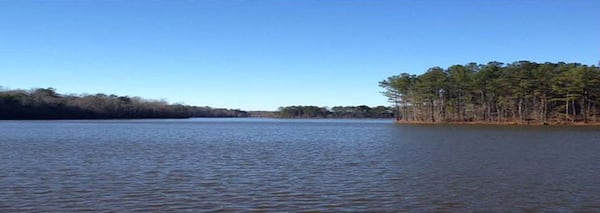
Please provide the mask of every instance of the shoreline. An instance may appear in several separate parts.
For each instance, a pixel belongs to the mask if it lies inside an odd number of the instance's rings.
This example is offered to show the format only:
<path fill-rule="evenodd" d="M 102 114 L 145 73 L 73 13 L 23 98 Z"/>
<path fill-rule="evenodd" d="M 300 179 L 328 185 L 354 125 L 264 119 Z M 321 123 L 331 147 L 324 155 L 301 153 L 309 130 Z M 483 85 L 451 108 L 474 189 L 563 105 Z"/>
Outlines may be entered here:
<path fill-rule="evenodd" d="M 12 119 L 0 118 L 0 121 L 52 121 L 75 120 L 157 120 L 161 119 L 170 120 L 181 120 L 197 118 L 250 118 L 248 117 L 235 117 L 219 116 L 216 116 L 212 117 L 141 117 L 137 118 L 125 117 L 121 118 L 117 117 L 95 118 L 18 118 Z"/>
<path fill-rule="evenodd" d="M 546 123 L 540 122 L 517 122 L 513 121 L 507 122 L 499 122 L 477 121 L 441 121 L 437 122 L 425 121 L 412 121 L 397 120 L 393 121 L 397 124 L 406 125 L 486 125 L 509 126 L 600 126 L 600 122 L 581 122 L 583 121 L 575 122 L 550 122 Z"/>

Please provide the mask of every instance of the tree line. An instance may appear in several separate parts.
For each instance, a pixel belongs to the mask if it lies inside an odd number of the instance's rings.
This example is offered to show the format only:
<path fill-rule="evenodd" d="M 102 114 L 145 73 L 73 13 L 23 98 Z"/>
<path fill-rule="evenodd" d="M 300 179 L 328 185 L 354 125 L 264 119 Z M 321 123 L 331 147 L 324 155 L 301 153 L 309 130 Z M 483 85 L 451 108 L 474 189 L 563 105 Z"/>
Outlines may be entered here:
<path fill-rule="evenodd" d="M 310 106 L 292 106 L 280 107 L 275 114 L 276 117 L 281 118 L 393 118 L 394 111 L 391 107 L 379 106 L 371 108 L 371 107 L 363 105 L 358 106 L 337 106 L 330 109 L 326 107 Z"/>
<path fill-rule="evenodd" d="M 485 64 L 470 63 L 465 65 L 454 65 L 447 68 L 434 67 L 419 75 L 404 73 L 392 76 L 380 82 L 379 86 L 385 89 L 383 93 L 393 105 L 397 121 L 413 122 L 473 122 L 496 123 L 537 123 L 541 124 L 558 123 L 562 124 L 579 122 L 583 123 L 598 122 L 598 114 L 600 102 L 600 69 L 596 66 L 590 66 L 578 63 L 539 63 L 527 61 L 519 61 L 506 64 L 496 61 Z"/>
<path fill-rule="evenodd" d="M 51 88 L 41 88 L 29 90 L 4 90 L 0 91 L 0 119 L 119 119 L 142 118 L 179 118 L 202 117 L 247 117 L 248 113 L 240 110 L 220 109 L 216 108 L 192 106 L 179 104 L 170 104 L 164 101 L 143 99 L 138 97 L 121 96 L 101 94 L 89 95 L 66 95 L 57 93 L 55 89 Z"/>

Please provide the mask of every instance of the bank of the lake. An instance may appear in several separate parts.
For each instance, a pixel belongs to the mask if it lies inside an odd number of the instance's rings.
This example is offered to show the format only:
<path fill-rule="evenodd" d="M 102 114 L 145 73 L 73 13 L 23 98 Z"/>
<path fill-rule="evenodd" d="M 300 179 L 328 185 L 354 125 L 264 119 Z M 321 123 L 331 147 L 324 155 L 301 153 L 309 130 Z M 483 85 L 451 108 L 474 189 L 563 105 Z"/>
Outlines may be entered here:
<path fill-rule="evenodd" d="M 526 122 L 528 121 L 516 122 L 513 121 L 509 122 L 483 121 L 441 121 L 437 122 L 425 121 L 415 121 L 395 120 L 394 122 L 398 124 L 405 124 L 409 125 L 414 124 L 439 125 L 477 125 L 508 126 L 512 126 L 516 125 L 523 126 L 600 126 L 600 122 L 555 122 L 557 121 L 544 123 L 542 122 Z"/>

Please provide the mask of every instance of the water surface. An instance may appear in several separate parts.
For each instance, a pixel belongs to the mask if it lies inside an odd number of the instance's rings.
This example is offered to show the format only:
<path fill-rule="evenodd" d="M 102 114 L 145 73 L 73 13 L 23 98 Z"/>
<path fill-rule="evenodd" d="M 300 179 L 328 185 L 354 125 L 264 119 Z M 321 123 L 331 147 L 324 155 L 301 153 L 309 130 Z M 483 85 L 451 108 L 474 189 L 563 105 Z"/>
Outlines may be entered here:
<path fill-rule="evenodd" d="M 106 120 L 84 121 L 0 121 L 0 212 L 36 212 L 41 211 L 62 212 L 87 210 L 112 212 L 215 211 L 417 211 L 489 211 L 498 212 L 531 211 L 600 211 L 600 129 L 593 127 L 463 126 L 441 125 L 397 125 L 388 120 L 288 120 L 266 119 L 189 119 L 185 120 Z"/>

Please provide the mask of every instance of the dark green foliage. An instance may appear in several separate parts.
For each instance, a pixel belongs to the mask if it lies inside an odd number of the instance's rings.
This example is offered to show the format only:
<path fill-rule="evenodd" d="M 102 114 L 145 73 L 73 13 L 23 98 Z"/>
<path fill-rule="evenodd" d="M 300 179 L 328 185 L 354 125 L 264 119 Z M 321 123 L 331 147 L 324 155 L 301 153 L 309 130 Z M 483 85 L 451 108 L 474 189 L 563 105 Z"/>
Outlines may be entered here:
<path fill-rule="evenodd" d="M 393 118 L 393 111 L 390 107 L 378 106 L 373 108 L 363 105 L 360 106 L 338 106 L 334 107 L 330 110 L 324 107 L 310 106 L 294 106 L 280 107 L 278 111 L 276 112 L 276 116 L 280 118 Z"/>
<path fill-rule="evenodd" d="M 538 63 L 526 61 L 519 61 L 508 64 L 497 62 L 490 62 L 486 65 L 471 63 L 464 65 L 453 65 L 446 69 L 437 67 L 431 68 L 423 74 L 417 76 L 404 73 L 400 75 L 390 77 L 378 84 L 385 89 L 384 93 L 395 107 L 398 120 L 429 122 L 480 122 L 547 123 L 584 122 L 597 121 L 597 115 L 600 98 L 600 69 L 595 66 L 591 66 L 574 63 Z"/>
<path fill-rule="evenodd" d="M 44 89 L 35 89 L 30 91 L 20 90 L 16 90 L 0 91 L 0 119 L 106 119 L 129 118 L 178 118 L 201 117 L 245 117 L 249 115 L 246 112 L 238 110 L 216 109 L 208 107 L 200 107 L 177 104 L 169 104 L 164 101 L 147 100 L 136 97 L 121 96 L 100 94 L 80 96 L 74 95 L 63 95 L 56 93 L 53 88 L 48 88 Z"/>

